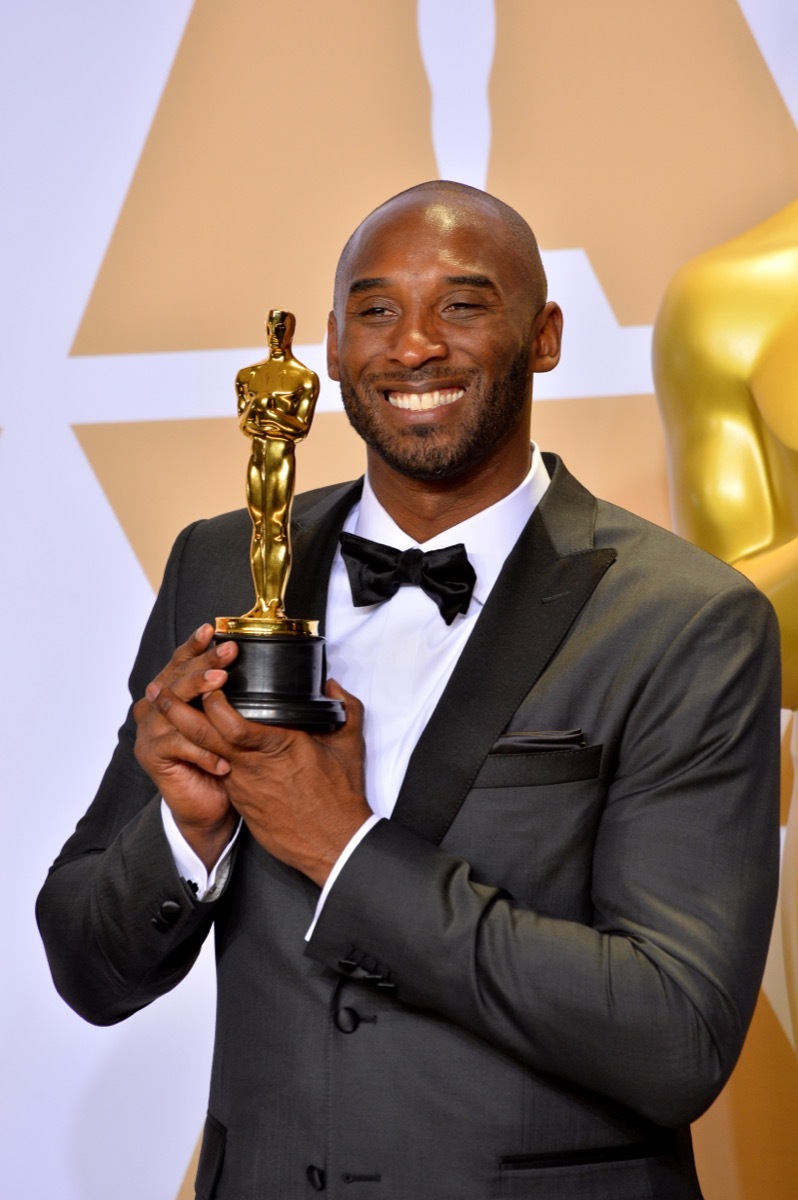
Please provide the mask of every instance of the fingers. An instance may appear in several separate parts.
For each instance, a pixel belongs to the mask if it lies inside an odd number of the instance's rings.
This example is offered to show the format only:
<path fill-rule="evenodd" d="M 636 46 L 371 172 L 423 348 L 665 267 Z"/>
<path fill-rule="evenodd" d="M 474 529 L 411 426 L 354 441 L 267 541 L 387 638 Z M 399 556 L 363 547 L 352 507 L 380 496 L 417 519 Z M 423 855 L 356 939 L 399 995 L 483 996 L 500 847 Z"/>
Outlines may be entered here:
<path fill-rule="evenodd" d="M 362 742 L 363 706 L 359 699 L 344 689 L 335 680 L 329 679 L 324 690 L 327 696 L 344 702 L 346 709 L 346 723 L 333 733 L 308 734 L 301 731 L 277 725 L 262 724 L 246 720 L 231 706 L 224 695 L 219 690 L 209 690 L 203 696 L 203 708 L 212 724 L 230 746 L 246 750 L 256 750 L 262 753 L 276 755 L 288 751 L 300 738 L 309 737 L 336 739 L 343 746 L 343 741 Z"/>
<path fill-rule="evenodd" d="M 361 701 L 356 696 L 346 691 L 336 680 L 329 678 L 325 686 L 324 691 L 328 698 L 342 700 L 345 706 L 346 718 L 345 724 L 329 736 L 340 738 L 362 740 L 363 733 L 364 709 Z"/>
<path fill-rule="evenodd" d="M 189 762 L 214 775 L 224 775 L 230 772 L 230 764 L 227 757 L 228 746 L 203 712 L 186 703 L 169 688 L 153 683 L 147 688 L 147 702 L 157 715 L 157 726 L 150 729 L 150 753 L 154 754 L 164 762 L 169 761 Z"/>
<path fill-rule="evenodd" d="M 173 656 L 173 661 L 181 661 L 195 656 L 206 650 L 210 644 L 214 631 L 213 626 L 209 623 L 205 623 L 195 630 L 185 643 L 178 647 Z"/>
<path fill-rule="evenodd" d="M 227 667 L 236 656 L 237 648 L 234 642 L 213 643 L 214 626 L 203 624 L 176 650 L 168 664 L 146 688 L 144 698 L 135 705 L 134 712 L 138 727 L 136 756 L 150 774 L 170 763 L 194 764 L 213 776 L 227 774 L 230 768 L 225 754 L 226 746 L 202 712 L 187 703 L 199 696 L 222 687 L 227 679 Z"/>
<path fill-rule="evenodd" d="M 157 692 L 150 692 L 154 688 L 169 688 L 175 695 L 184 700 L 191 700 L 208 691 L 222 687 L 227 678 L 226 670 L 237 655 L 237 645 L 232 641 L 217 643 L 212 642 L 214 631 L 209 623 L 198 628 L 184 644 L 177 648 L 170 661 L 147 688 L 147 698 L 153 700 Z"/>
<path fill-rule="evenodd" d="M 264 754 L 278 754 L 288 749 L 299 735 L 298 731 L 280 726 L 257 723 L 243 718 L 230 704 L 220 690 L 207 691 L 203 696 L 203 709 L 209 721 L 228 745 L 243 750 L 256 750 Z"/>

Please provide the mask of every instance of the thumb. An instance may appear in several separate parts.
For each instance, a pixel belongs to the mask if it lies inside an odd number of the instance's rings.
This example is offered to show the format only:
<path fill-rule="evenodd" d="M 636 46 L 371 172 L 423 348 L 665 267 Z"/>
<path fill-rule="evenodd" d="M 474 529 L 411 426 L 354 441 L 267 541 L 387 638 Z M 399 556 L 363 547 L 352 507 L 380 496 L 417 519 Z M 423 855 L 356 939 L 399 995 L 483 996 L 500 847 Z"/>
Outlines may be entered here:
<path fill-rule="evenodd" d="M 361 701 L 355 696 L 345 690 L 334 678 L 328 678 L 324 688 L 324 694 L 329 698 L 339 700 L 344 703 L 346 712 L 346 724 L 341 728 L 346 728 L 348 732 L 357 736 L 362 736 L 363 718 L 364 709 Z"/>

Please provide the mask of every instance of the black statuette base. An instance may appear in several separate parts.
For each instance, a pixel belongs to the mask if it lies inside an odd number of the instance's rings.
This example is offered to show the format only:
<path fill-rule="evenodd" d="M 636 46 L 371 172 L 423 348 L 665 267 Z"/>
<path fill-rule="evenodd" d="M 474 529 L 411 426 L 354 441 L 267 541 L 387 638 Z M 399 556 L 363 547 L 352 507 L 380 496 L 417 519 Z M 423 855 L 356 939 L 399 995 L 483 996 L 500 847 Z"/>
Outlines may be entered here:
<path fill-rule="evenodd" d="M 238 644 L 238 655 L 230 667 L 224 692 L 231 705 L 246 719 L 266 724 L 280 725 L 317 732 L 334 730 L 345 722 L 345 711 L 342 702 L 323 696 L 324 638 L 319 636 L 284 636 L 276 635 L 261 637 L 239 634 L 217 634 L 213 640 L 217 643 L 233 640 Z"/>

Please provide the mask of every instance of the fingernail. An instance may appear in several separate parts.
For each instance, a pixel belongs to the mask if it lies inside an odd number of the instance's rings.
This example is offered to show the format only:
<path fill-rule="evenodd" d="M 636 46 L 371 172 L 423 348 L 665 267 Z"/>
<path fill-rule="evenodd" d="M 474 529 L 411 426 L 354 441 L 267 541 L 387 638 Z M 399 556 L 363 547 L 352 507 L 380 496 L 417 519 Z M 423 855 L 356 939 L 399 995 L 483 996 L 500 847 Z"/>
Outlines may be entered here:
<path fill-rule="evenodd" d="M 147 687 L 145 693 L 147 699 L 151 702 L 153 702 L 161 692 L 161 685 L 156 682 L 151 682 Z"/>
<path fill-rule="evenodd" d="M 204 679 L 213 684 L 223 683 L 227 677 L 227 672 L 217 669 L 209 669 L 204 672 Z"/>

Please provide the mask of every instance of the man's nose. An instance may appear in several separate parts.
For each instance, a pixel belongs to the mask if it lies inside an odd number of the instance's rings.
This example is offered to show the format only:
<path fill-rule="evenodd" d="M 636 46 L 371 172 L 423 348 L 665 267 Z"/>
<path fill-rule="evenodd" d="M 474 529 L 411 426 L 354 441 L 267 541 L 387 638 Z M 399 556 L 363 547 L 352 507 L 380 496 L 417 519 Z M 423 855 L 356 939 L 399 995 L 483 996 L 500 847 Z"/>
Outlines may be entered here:
<path fill-rule="evenodd" d="M 389 350 L 389 357 L 407 367 L 418 368 L 428 361 L 444 358 L 448 355 L 448 347 L 441 330 L 434 317 L 418 313 L 405 315 L 392 330 L 394 335 Z"/>

